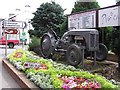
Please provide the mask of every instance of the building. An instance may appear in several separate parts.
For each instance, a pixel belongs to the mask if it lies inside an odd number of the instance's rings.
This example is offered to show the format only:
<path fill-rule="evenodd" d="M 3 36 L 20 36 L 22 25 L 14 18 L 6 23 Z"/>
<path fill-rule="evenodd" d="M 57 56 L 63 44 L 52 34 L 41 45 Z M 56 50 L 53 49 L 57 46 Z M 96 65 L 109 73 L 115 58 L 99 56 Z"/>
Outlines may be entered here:
<path fill-rule="evenodd" d="M 28 14 L 26 13 L 22 13 L 18 15 L 17 15 L 10 13 L 9 15 L 9 19 L 7 21 L 9 20 L 11 22 L 15 22 L 19 21 L 24 23 L 25 21 L 27 25 L 28 26 L 24 29 L 18 28 L 20 33 L 18 34 L 8 34 L 7 37 L 8 40 L 12 39 L 13 41 L 13 39 L 16 40 L 20 40 L 22 44 L 22 40 L 26 41 L 26 44 L 29 44 L 30 40 L 28 31 L 29 29 L 33 29 L 31 24 L 29 23 L 30 19 L 28 18 L 26 18 Z M 4 33 L 3 23 L 6 21 L 4 19 L 0 19 L 0 39 L 2 35 L 4 35 L 4 34 L 3 31 Z M 24 17 L 24 18 L 23 19 L 23 17 Z"/>

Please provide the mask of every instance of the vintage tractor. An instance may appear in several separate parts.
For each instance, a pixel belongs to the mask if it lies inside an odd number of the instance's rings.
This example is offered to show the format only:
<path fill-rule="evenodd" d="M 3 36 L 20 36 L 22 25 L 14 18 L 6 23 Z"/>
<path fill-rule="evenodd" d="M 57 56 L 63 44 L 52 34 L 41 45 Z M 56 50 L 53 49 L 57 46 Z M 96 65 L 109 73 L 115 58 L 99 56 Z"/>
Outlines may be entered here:
<path fill-rule="evenodd" d="M 98 30 L 94 29 L 73 29 L 71 30 L 70 30 L 64 33 L 64 34 L 61 38 L 61 39 L 57 37 L 56 33 L 55 32 L 51 30 L 50 32 L 44 34 L 41 38 L 41 42 L 40 46 L 41 50 L 41 53 L 44 58 L 51 58 L 54 54 L 56 52 L 61 52 L 65 54 L 66 56 L 66 60 L 67 58 L 68 63 L 74 66 L 78 65 L 79 64 L 84 60 L 84 56 L 85 54 L 90 52 L 94 52 L 94 59 L 100 61 L 102 61 L 106 59 L 108 52 L 107 48 L 104 44 L 100 43 L 99 42 L 99 35 Z"/>

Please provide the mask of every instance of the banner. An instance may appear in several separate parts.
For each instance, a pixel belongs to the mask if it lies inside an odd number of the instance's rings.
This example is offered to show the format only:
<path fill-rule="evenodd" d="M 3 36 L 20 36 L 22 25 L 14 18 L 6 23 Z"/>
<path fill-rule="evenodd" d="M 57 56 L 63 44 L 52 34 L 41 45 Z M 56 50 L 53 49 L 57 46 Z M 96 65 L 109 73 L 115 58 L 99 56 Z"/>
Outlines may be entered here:
<path fill-rule="evenodd" d="M 99 23 L 98 27 L 102 27 L 115 26 L 119 26 L 119 14 L 118 16 L 119 12 L 119 6 L 114 7 L 101 9 L 98 11 L 99 15 L 98 14 L 99 18 L 98 16 L 99 22 Z"/>
<path fill-rule="evenodd" d="M 92 11 L 88 12 L 81 13 L 70 15 L 68 17 L 68 28 L 74 28 L 78 29 L 83 28 L 95 28 L 96 26 L 96 11 Z"/>

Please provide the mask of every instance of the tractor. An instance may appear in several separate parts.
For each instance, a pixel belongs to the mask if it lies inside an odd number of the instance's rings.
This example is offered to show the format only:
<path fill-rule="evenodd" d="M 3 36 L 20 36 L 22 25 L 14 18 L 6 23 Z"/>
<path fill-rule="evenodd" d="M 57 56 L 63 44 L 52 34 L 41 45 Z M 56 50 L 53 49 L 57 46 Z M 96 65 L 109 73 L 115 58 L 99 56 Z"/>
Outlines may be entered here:
<path fill-rule="evenodd" d="M 74 29 L 70 30 L 67 30 L 69 31 L 65 32 L 61 38 L 58 37 L 54 31 L 52 31 L 52 30 L 44 34 L 41 38 L 40 47 L 42 56 L 45 58 L 52 58 L 52 57 L 55 53 L 56 52 L 61 52 L 65 54 L 66 59 L 70 65 L 76 66 L 81 63 L 84 59 L 84 55 L 87 55 L 87 53 L 94 52 L 94 56 L 93 56 L 95 60 L 101 61 L 105 60 L 108 54 L 108 50 L 106 46 L 102 43 L 99 43 L 99 34 L 98 30 L 94 29 Z"/>

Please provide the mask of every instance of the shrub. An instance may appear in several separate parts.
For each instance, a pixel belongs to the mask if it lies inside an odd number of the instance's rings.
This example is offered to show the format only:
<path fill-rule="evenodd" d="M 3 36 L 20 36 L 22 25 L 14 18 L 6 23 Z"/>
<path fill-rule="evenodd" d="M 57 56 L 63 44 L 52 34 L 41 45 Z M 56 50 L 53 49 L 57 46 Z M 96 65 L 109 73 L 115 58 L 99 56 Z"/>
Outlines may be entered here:
<path fill-rule="evenodd" d="M 40 55 L 40 38 L 36 37 L 33 37 L 30 44 L 29 45 L 29 51 L 33 51 L 39 55 Z"/>

